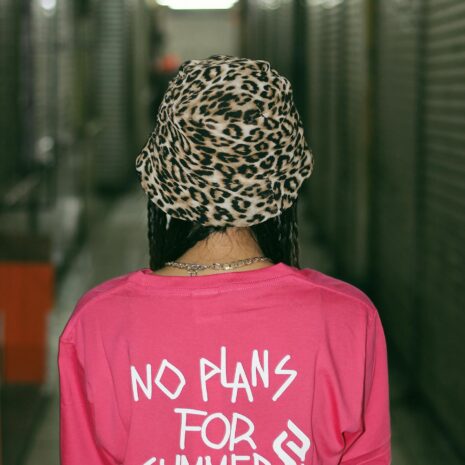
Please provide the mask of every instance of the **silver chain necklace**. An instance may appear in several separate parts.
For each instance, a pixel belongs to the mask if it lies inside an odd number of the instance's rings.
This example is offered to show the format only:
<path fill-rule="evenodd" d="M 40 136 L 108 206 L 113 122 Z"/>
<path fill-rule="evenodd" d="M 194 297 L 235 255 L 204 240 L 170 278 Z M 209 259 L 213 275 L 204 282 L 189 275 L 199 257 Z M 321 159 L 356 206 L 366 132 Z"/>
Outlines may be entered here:
<path fill-rule="evenodd" d="M 228 263 L 199 264 L 178 262 L 174 261 L 165 262 L 165 266 L 172 266 L 177 268 L 186 269 L 188 270 L 190 276 L 197 276 L 197 272 L 200 270 L 209 269 L 207 268 L 218 270 L 230 270 L 257 262 L 262 261 L 273 261 L 266 257 L 262 256 L 259 256 L 250 258 L 238 260 L 234 262 Z"/>

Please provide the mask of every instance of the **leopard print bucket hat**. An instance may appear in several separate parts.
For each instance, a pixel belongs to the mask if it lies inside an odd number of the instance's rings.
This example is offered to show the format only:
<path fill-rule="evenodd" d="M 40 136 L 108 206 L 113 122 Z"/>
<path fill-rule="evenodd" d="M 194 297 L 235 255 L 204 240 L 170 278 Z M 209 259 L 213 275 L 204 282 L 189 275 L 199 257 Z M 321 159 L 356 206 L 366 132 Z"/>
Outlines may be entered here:
<path fill-rule="evenodd" d="M 268 61 L 243 58 L 226 55 L 211 55 L 206 60 L 185 60 L 169 83 L 158 111 L 155 127 L 148 140 L 136 159 L 137 174 L 143 189 L 150 199 L 170 217 L 197 222 L 203 225 L 247 227 L 276 216 L 292 205 L 304 180 L 312 174 L 314 157 L 305 139 L 302 122 L 295 106 L 290 81 L 273 69 Z"/>

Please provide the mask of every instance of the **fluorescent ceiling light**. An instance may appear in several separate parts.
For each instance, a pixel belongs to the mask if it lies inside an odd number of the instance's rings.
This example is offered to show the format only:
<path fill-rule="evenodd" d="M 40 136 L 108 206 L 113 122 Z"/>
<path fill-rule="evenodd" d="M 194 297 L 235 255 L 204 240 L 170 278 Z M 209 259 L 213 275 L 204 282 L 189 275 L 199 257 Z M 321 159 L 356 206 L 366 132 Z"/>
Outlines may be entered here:
<path fill-rule="evenodd" d="M 232 7 L 238 0 L 157 0 L 157 3 L 161 5 L 166 6 L 172 9 L 185 9 L 189 10 L 202 9 L 228 9 Z"/>
<path fill-rule="evenodd" d="M 47 11 L 51 11 L 55 9 L 56 7 L 56 0 L 40 0 L 40 5 L 43 9 Z"/>

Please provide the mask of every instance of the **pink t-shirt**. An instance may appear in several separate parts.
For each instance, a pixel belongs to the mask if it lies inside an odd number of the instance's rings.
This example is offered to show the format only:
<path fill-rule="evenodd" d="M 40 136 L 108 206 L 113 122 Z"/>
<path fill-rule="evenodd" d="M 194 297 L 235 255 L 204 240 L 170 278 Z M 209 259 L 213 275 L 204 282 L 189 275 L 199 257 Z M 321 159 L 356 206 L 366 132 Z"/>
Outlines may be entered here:
<path fill-rule="evenodd" d="M 81 297 L 60 337 L 58 362 L 60 375 L 60 449 L 62 465 L 159 465 L 277 465 L 387 465 L 391 463 L 391 442 L 387 354 L 385 338 L 379 315 L 371 300 L 359 288 L 310 268 L 301 269 L 278 263 L 265 268 L 196 276 L 157 276 L 146 267 L 108 280 L 91 289 Z"/>

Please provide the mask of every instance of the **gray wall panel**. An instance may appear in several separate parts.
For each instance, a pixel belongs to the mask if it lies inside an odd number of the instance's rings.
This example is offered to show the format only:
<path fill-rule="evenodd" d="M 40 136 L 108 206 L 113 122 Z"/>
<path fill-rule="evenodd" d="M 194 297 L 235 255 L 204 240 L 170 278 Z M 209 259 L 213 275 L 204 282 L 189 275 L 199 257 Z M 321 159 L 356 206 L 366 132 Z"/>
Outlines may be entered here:
<path fill-rule="evenodd" d="M 17 2 L 13 0 L 0 2 L 0 37 L 2 46 L 0 48 L 0 99 L 3 109 L 0 116 L 0 193 L 7 189 L 18 174 L 18 154 L 20 146 L 19 141 L 19 117 L 17 104 L 18 100 L 18 79 L 19 43 L 18 39 L 19 27 L 19 10 Z"/>
<path fill-rule="evenodd" d="M 125 0 L 102 0 L 98 5 L 99 29 L 99 37 L 97 67 L 98 82 L 97 87 L 98 112 L 102 123 L 102 131 L 99 138 L 99 145 L 95 165 L 95 174 L 99 187 L 112 189 L 124 185 L 128 179 L 128 173 L 132 172 L 132 159 L 129 155 L 129 132 L 126 124 L 128 111 L 128 80 L 129 76 L 128 63 L 128 52 L 127 48 L 129 19 Z"/>
<path fill-rule="evenodd" d="M 371 89 L 372 83 L 369 78 L 370 15 L 369 2 L 365 0 L 350 0 L 346 1 L 345 52 L 346 60 L 345 75 L 342 83 L 344 96 L 344 139 L 346 148 L 342 157 L 344 167 L 341 171 L 342 178 L 340 184 L 342 188 L 339 194 L 341 209 L 345 212 L 339 242 L 343 245 L 340 249 L 340 263 L 342 272 L 356 282 L 361 283 L 367 280 L 368 254 L 368 236 L 370 201 L 369 179 L 371 163 L 369 153 L 371 140 L 373 103 L 371 99 Z"/>
<path fill-rule="evenodd" d="M 422 139 L 423 168 L 421 241 L 422 249 L 420 253 L 423 312 L 423 337 L 421 378 L 419 382 L 441 420 L 457 443 L 462 443 L 465 432 L 465 400 L 462 394 L 465 390 L 465 378 L 462 367 L 465 354 L 463 331 L 465 324 L 465 298 L 463 288 L 465 272 L 465 61 L 465 4 L 462 0 L 450 1 L 429 0 L 425 9 L 424 37 L 425 57 L 422 67 L 423 96 Z"/>
<path fill-rule="evenodd" d="M 306 200 L 317 224 L 323 224 L 326 213 L 325 191 L 327 168 L 327 158 L 324 154 L 324 142 L 323 133 L 326 127 L 326 123 L 321 117 L 325 102 L 321 89 L 325 76 L 325 71 L 322 65 L 323 61 L 322 43 L 323 29 L 322 17 L 323 13 L 323 8 L 321 4 L 307 0 L 307 43 L 308 89 L 307 119 L 308 123 L 306 129 L 314 154 L 314 169 L 308 184 L 308 196 Z"/>
<path fill-rule="evenodd" d="M 326 78 L 323 83 L 322 91 L 326 101 L 323 116 L 327 126 L 326 133 L 326 148 L 324 154 L 328 159 L 327 185 L 325 186 L 327 202 L 327 215 L 325 223 L 325 232 L 333 249 L 338 249 L 338 240 L 343 222 L 341 215 L 344 215 L 342 206 L 339 202 L 341 185 L 340 181 L 343 177 L 343 161 L 346 156 L 343 137 L 344 133 L 343 111 L 344 97 L 342 86 L 346 57 L 344 53 L 344 35 L 345 31 L 344 22 L 344 11 L 345 3 L 327 1 L 323 6 L 323 19 L 324 29 L 323 38 L 324 56 L 323 61 L 326 73 Z"/>
<path fill-rule="evenodd" d="M 417 363 L 415 350 L 417 333 L 414 308 L 415 264 L 416 180 L 416 151 L 417 103 L 418 17 L 416 12 L 407 1 L 393 2 L 389 0 L 381 0 L 378 7 L 377 30 L 377 106 L 376 161 L 373 181 L 375 198 L 374 219 L 374 277 L 378 301 L 383 310 L 384 322 L 391 339 L 403 356 L 408 366 L 413 369 Z"/>
<path fill-rule="evenodd" d="M 309 203 L 312 211 L 337 260 L 339 273 L 350 276 L 353 281 L 362 281 L 366 278 L 368 241 L 369 168 L 368 163 L 369 121 L 368 56 L 368 38 L 369 30 L 367 1 L 355 0 L 340 2 L 317 2 L 309 0 L 307 4 L 307 46 L 309 86 L 308 111 L 309 121 L 308 128 L 316 160 L 314 175 L 309 185 Z"/>

